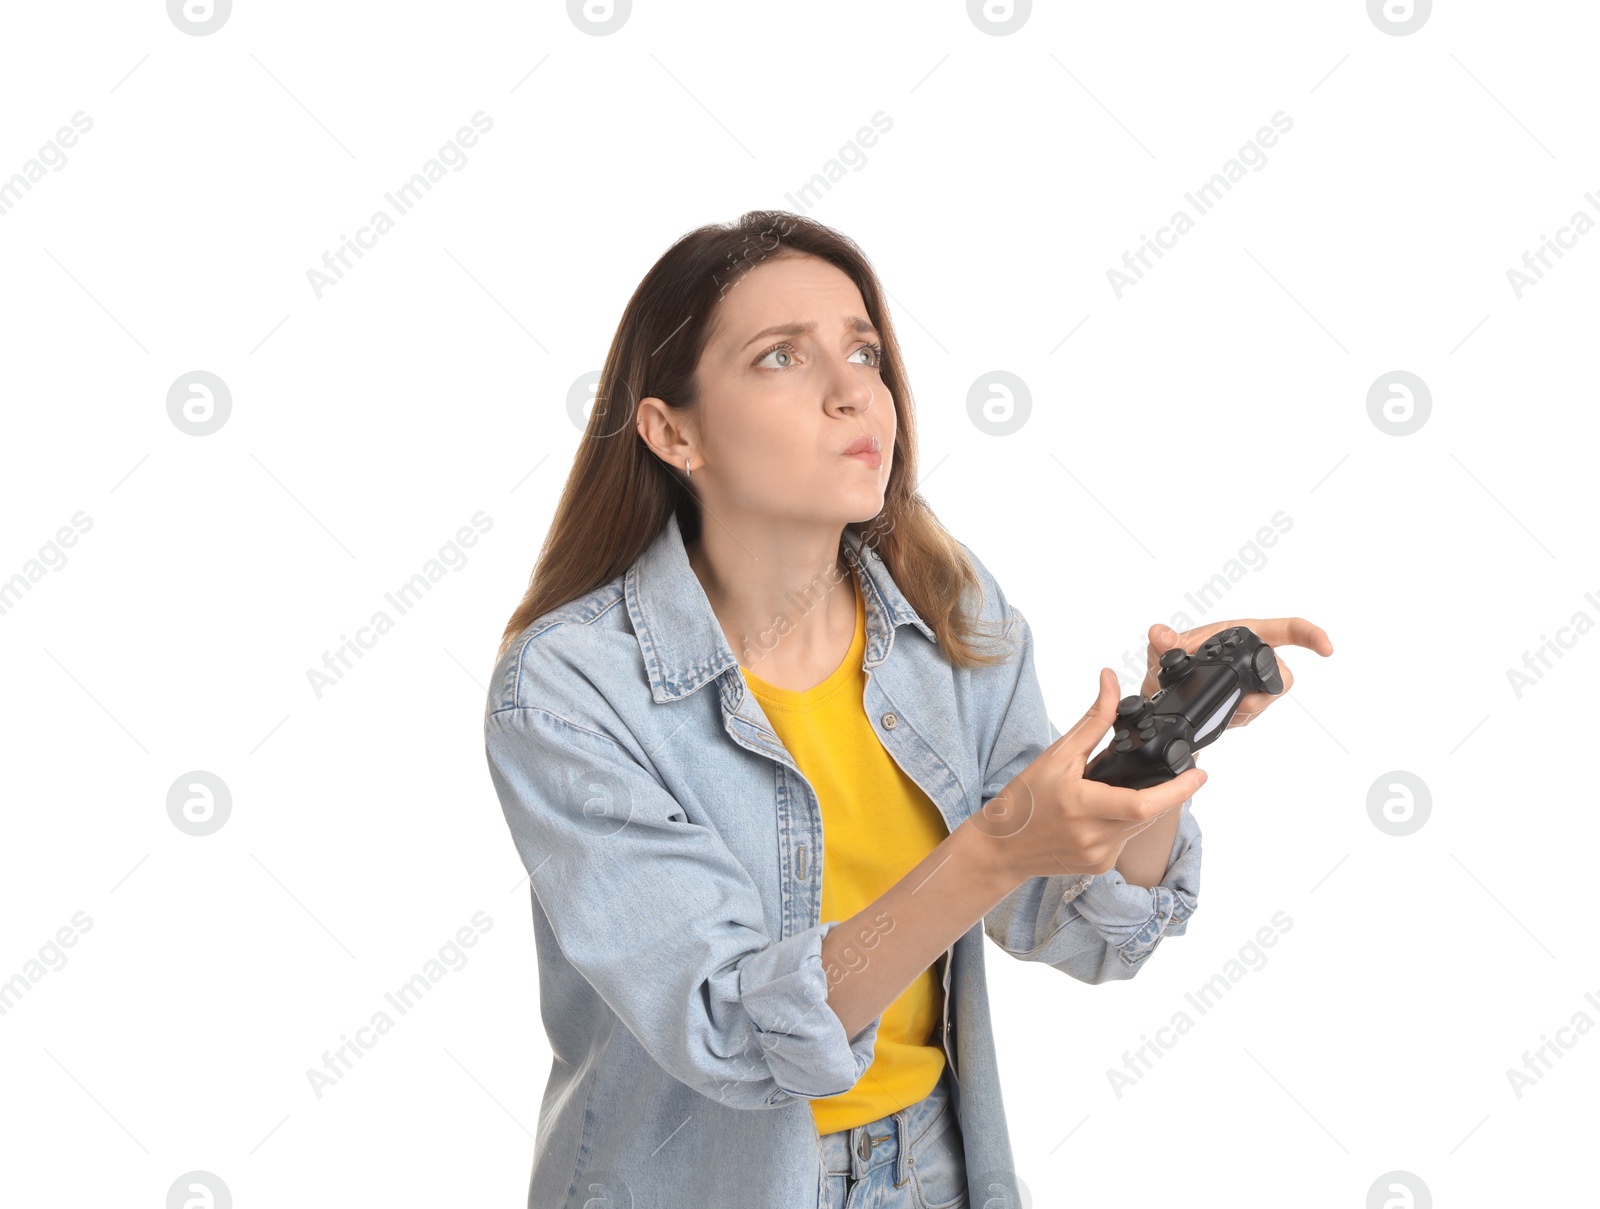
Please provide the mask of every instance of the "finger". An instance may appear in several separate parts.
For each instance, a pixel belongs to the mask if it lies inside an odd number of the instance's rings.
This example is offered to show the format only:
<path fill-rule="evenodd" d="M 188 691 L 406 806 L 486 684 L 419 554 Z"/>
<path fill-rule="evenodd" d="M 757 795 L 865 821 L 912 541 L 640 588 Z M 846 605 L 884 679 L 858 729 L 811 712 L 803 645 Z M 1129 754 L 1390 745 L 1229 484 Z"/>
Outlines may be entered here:
<path fill-rule="evenodd" d="M 1253 623 L 1249 621 L 1233 620 L 1226 620 L 1196 627 L 1180 632 L 1164 627 L 1172 637 L 1171 646 L 1180 646 L 1192 654 L 1208 638 L 1217 633 L 1237 625 L 1243 625 L 1253 628 Z"/>
<path fill-rule="evenodd" d="M 1302 617 L 1286 617 L 1242 622 L 1271 646 L 1292 645 L 1310 649 L 1324 657 L 1330 656 L 1333 652 L 1333 645 L 1325 630 Z"/>
<path fill-rule="evenodd" d="M 1148 820 L 1189 799 L 1206 781 L 1205 771 L 1195 767 L 1171 780 L 1138 790 L 1085 781 L 1084 801 L 1098 818 L 1141 821 Z"/>
<path fill-rule="evenodd" d="M 1324 629 L 1301 617 L 1285 617 L 1268 619 L 1246 618 L 1216 622 L 1177 633 L 1177 643 L 1192 653 L 1209 637 L 1233 626 L 1244 626 L 1271 646 L 1288 645 L 1301 646 L 1315 651 L 1325 657 L 1334 653 L 1331 640 Z M 1160 655 L 1154 655 L 1150 665 L 1153 669 Z"/>
<path fill-rule="evenodd" d="M 1150 644 L 1164 650 L 1178 644 L 1180 639 L 1178 633 L 1171 627 L 1162 623 L 1154 623 L 1148 628 L 1147 635 Z"/>
<path fill-rule="evenodd" d="M 1069 759 L 1086 761 L 1089 754 L 1095 748 L 1114 722 L 1118 698 L 1118 683 L 1112 669 L 1102 667 L 1099 676 L 1099 692 L 1094 703 L 1078 722 L 1046 750 Z"/>
<path fill-rule="evenodd" d="M 1147 638 L 1149 646 L 1157 656 L 1165 650 L 1182 645 L 1182 635 L 1171 627 L 1161 623 L 1153 623 L 1147 631 Z"/>

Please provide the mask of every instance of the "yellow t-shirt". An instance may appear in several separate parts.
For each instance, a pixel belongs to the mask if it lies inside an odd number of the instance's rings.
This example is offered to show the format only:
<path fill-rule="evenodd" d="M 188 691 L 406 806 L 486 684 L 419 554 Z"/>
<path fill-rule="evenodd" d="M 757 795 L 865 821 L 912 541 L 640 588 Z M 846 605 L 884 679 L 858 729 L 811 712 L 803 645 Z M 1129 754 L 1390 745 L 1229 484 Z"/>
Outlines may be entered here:
<path fill-rule="evenodd" d="M 819 798 L 824 834 L 821 919 L 846 921 L 872 903 L 914 867 L 949 834 L 938 808 L 883 747 L 864 710 L 865 604 L 853 573 L 856 602 L 856 635 L 843 663 L 820 684 L 801 692 L 781 689 L 740 668 L 780 739 Z M 943 990 L 937 962 L 921 973 L 882 1014 L 871 1064 L 851 1091 L 811 1102 L 818 1132 L 828 1133 L 873 1121 L 911 1105 L 933 1091 L 946 1062 L 941 1046 L 930 1042 L 942 1018 Z"/>

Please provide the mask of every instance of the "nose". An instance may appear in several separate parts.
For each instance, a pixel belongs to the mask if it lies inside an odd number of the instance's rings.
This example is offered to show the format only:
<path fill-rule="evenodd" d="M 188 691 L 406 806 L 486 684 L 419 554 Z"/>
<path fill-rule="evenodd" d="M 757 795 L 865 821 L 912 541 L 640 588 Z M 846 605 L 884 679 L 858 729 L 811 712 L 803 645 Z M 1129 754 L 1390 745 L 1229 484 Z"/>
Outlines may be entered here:
<path fill-rule="evenodd" d="M 859 372 L 853 363 L 844 363 L 835 373 L 828 387 L 828 406 L 849 414 L 864 413 L 875 400 L 875 385 L 866 375 Z"/>

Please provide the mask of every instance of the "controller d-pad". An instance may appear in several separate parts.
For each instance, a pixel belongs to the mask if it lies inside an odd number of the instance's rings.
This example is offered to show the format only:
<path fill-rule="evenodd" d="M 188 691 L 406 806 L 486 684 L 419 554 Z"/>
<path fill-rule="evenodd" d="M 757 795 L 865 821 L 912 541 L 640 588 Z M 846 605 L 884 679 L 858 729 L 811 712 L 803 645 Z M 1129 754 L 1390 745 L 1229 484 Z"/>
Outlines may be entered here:
<path fill-rule="evenodd" d="M 1222 642 L 1224 646 L 1230 648 L 1238 645 L 1242 640 L 1242 635 L 1236 630 L 1231 630 L 1222 636 Z"/>
<path fill-rule="evenodd" d="M 1117 752 L 1125 752 L 1131 750 L 1133 744 L 1131 739 L 1125 738 L 1115 743 L 1114 748 Z"/>
<path fill-rule="evenodd" d="M 1124 728 L 1118 728 L 1113 735 L 1114 741 L 1120 741 L 1128 738 L 1130 733 L 1128 729 Z"/>

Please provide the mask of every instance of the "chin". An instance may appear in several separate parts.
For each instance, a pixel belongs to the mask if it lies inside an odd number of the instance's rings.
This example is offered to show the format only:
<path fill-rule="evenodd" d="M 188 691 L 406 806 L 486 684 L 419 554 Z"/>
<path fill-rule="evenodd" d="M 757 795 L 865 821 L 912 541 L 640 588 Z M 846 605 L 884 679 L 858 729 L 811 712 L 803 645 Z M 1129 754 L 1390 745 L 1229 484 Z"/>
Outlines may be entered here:
<path fill-rule="evenodd" d="M 873 504 L 857 509 L 850 509 L 843 523 L 867 526 L 881 514 L 883 507 L 883 500 L 880 496 Z"/>

